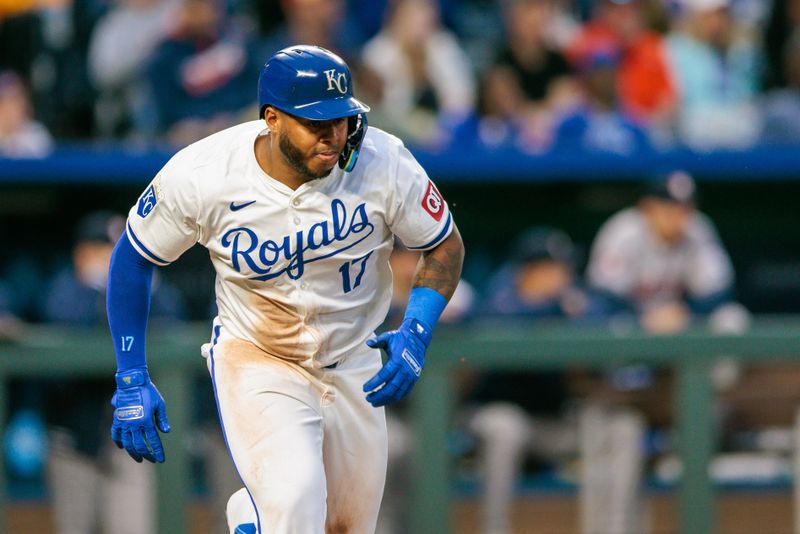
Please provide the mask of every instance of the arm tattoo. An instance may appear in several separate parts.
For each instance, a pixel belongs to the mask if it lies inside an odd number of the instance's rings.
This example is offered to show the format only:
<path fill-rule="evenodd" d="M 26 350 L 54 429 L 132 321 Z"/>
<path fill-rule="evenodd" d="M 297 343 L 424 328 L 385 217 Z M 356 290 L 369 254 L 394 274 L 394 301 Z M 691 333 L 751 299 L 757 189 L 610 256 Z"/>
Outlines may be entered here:
<path fill-rule="evenodd" d="M 423 253 L 418 266 L 414 281 L 414 287 L 426 287 L 436 290 L 449 300 L 453 294 L 459 281 L 464 257 L 464 248 L 462 240 L 457 228 L 454 228 L 450 236 L 434 248 Z"/>

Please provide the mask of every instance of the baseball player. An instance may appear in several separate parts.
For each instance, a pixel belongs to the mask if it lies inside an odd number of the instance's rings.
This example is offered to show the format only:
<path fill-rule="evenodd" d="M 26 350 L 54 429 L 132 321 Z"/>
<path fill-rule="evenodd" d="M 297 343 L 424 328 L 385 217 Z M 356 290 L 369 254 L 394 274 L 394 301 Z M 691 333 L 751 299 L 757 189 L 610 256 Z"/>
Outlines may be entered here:
<path fill-rule="evenodd" d="M 691 176 L 681 171 L 674 171 L 650 180 L 637 205 L 614 214 L 600 229 L 593 243 L 587 274 L 590 284 L 608 297 L 611 309 L 636 317 L 644 330 L 654 333 L 675 333 L 687 327 L 692 318 L 716 313 L 731 301 L 734 269 L 710 219 L 696 208 L 696 185 Z M 645 387 L 651 379 L 663 383 L 663 373 L 657 373 L 654 378 L 628 368 L 615 371 L 610 384 L 592 386 L 593 394 L 580 416 L 580 448 L 583 459 L 582 478 L 588 482 L 582 488 L 581 510 L 585 530 L 613 534 L 648 531 L 648 511 L 640 491 L 641 476 L 646 460 L 643 445 L 648 421 L 659 416 L 644 392 L 657 390 L 658 386 Z M 646 413 L 637 408 L 636 404 L 647 407 Z"/>
<path fill-rule="evenodd" d="M 170 431 L 163 400 L 148 374 L 145 356 L 145 335 L 151 274 L 155 265 L 168 265 L 196 242 L 206 247 L 216 271 L 216 296 L 219 310 L 209 344 L 204 346 L 226 442 L 244 487 L 227 504 L 230 533 L 373 533 L 385 480 L 387 439 L 383 407 L 406 396 L 420 377 L 433 330 L 459 279 L 464 247 L 446 203 L 419 164 L 397 138 L 367 125 L 368 107 L 353 97 L 350 68 L 336 55 L 319 47 L 295 46 L 278 51 L 264 64 L 259 81 L 260 119 L 219 132 L 178 152 L 160 171 L 130 211 L 126 229 L 111 259 L 107 308 L 118 366 L 112 439 L 138 461 L 164 462 L 159 433 Z M 389 309 L 392 277 L 388 261 L 395 235 L 409 248 L 424 250 L 401 327 L 376 337 L 373 333 Z M 382 366 L 380 348 L 388 358 Z"/>
<path fill-rule="evenodd" d="M 675 171 L 650 181 L 638 204 L 616 214 L 603 225 L 593 243 L 587 274 L 591 285 L 607 294 L 621 306 L 633 311 L 647 330 L 656 332 L 677 331 L 685 326 L 690 314 L 705 315 L 730 301 L 732 292 L 733 272 L 730 260 L 710 219 L 696 209 L 696 186 L 691 176 L 681 171 Z"/>

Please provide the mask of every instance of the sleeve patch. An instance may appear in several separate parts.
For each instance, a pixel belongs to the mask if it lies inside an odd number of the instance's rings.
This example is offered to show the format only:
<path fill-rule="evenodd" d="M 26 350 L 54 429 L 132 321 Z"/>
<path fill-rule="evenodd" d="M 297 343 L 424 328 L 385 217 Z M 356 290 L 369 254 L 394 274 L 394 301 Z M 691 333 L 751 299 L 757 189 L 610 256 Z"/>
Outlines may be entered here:
<path fill-rule="evenodd" d="M 441 220 L 445 210 L 444 201 L 441 195 L 438 191 L 433 182 L 429 180 L 427 189 L 422 201 L 422 206 L 424 210 L 430 214 L 432 218 L 438 222 Z"/>
<path fill-rule="evenodd" d="M 141 218 L 146 218 L 154 209 L 161 197 L 160 185 L 157 177 L 140 197 L 138 202 L 137 213 Z"/>

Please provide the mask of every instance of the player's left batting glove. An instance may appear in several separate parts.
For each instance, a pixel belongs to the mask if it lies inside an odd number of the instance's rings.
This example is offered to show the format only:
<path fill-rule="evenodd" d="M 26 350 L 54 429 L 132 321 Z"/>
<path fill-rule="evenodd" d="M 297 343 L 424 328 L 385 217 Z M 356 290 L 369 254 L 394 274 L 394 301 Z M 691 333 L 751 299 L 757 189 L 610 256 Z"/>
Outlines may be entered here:
<path fill-rule="evenodd" d="M 373 339 L 367 341 L 368 346 L 385 350 L 388 356 L 386 363 L 376 375 L 364 384 L 363 390 L 368 393 L 366 399 L 375 407 L 384 406 L 403 399 L 410 391 L 419 379 L 424 365 L 424 356 L 431 339 L 431 329 L 416 319 L 406 319 L 397 330 L 386 332 Z"/>
<path fill-rule="evenodd" d="M 157 429 L 166 433 L 171 430 L 167 418 L 164 399 L 150 379 L 147 369 L 139 368 L 115 374 L 117 389 L 110 404 L 115 408 L 111 432 L 112 439 L 119 448 L 124 448 L 133 459 L 140 463 L 144 459 L 152 462 L 164 462 L 165 458 L 163 447 Z"/>

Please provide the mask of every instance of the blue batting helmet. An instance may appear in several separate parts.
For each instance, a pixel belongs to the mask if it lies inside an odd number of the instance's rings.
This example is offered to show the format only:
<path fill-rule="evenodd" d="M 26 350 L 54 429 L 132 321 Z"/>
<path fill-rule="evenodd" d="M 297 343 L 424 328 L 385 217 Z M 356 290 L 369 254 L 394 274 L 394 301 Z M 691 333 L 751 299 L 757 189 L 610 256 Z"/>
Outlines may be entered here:
<path fill-rule="evenodd" d="M 337 55 L 323 48 L 315 46 L 298 45 L 285 48 L 277 52 L 267 60 L 260 73 L 258 85 L 259 108 L 262 119 L 265 107 L 272 106 L 289 114 L 311 120 L 326 120 L 350 117 L 347 144 L 340 157 L 339 164 L 346 172 L 353 169 L 367 126 L 366 113 L 370 108 L 355 98 L 352 92 L 352 75 L 346 63 Z"/>
<path fill-rule="evenodd" d="M 273 106 L 287 113 L 311 120 L 325 120 L 351 116 L 369 111 L 369 107 L 352 96 L 352 75 L 346 63 L 337 55 L 321 47 L 300 45 L 282 49 L 269 58 L 261 70 L 258 86 L 258 94 L 261 114 L 267 105 Z"/>

